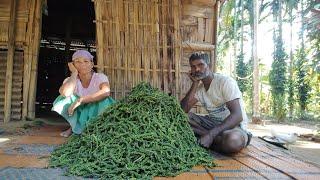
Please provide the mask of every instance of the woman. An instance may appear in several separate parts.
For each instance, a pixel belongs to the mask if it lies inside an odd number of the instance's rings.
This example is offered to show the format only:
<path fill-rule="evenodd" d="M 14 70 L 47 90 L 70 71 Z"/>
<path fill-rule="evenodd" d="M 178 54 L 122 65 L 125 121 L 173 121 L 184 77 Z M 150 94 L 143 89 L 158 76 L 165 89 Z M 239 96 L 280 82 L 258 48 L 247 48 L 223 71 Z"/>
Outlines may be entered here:
<path fill-rule="evenodd" d="M 64 137 L 69 137 L 73 133 L 77 134 L 81 134 L 87 123 L 91 119 L 95 117 L 108 106 L 115 102 L 110 96 L 110 91 L 109 82 L 107 76 L 102 73 L 95 73 L 93 70 L 93 57 L 88 51 L 82 50 L 77 50 L 72 57 L 72 62 L 68 63 L 69 69 L 71 73 L 71 76 L 65 79 L 62 85 L 59 90 L 60 96 L 54 101 L 52 110 L 55 111 L 64 117 L 69 123 L 71 127 L 67 130 L 59 134 Z"/>

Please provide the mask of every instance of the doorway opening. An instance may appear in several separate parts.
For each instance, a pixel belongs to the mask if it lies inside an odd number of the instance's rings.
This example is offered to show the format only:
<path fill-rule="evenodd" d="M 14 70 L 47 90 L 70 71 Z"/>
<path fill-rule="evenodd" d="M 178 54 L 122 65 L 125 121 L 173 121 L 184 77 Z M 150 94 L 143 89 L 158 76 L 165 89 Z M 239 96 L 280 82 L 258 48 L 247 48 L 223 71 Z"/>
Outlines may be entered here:
<path fill-rule="evenodd" d="M 94 21 L 95 17 L 94 4 L 89 0 L 62 0 L 58 1 L 54 0 L 47 0 L 47 5 L 43 12 L 42 25 L 42 31 L 39 55 L 38 67 L 37 84 L 36 107 L 36 117 L 42 117 L 55 116 L 55 113 L 51 112 L 52 103 L 59 94 L 58 90 L 64 79 L 70 75 L 67 63 L 71 61 L 72 53 L 79 49 L 85 49 L 92 53 L 93 56 L 96 56 L 95 33 L 96 33 Z"/>

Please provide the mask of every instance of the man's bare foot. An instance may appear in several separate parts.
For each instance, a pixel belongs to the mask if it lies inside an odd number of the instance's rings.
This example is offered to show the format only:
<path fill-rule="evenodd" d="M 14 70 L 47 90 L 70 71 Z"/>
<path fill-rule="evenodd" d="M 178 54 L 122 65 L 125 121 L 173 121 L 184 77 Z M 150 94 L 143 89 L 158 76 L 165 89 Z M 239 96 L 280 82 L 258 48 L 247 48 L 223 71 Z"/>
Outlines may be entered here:
<path fill-rule="evenodd" d="M 60 136 L 68 138 L 66 137 L 68 137 L 72 134 L 72 130 L 70 127 L 69 129 L 60 133 Z"/>

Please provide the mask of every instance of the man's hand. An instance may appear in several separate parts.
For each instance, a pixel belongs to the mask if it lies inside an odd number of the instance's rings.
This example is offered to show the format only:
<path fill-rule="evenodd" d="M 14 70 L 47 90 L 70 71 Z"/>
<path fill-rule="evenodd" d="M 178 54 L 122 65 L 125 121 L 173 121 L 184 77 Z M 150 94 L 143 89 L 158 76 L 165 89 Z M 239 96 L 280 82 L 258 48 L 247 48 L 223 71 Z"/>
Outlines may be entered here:
<path fill-rule="evenodd" d="M 216 137 L 218 135 L 217 131 L 215 131 L 211 130 L 209 133 L 201 137 L 200 142 L 200 144 L 204 147 L 209 148 L 213 142 L 213 141 Z"/>
<path fill-rule="evenodd" d="M 71 116 L 73 115 L 75 109 L 80 106 L 82 102 L 82 98 L 80 98 L 72 104 L 68 109 L 68 115 Z"/>
<path fill-rule="evenodd" d="M 193 76 L 191 72 L 190 72 L 187 74 L 190 79 L 191 79 L 193 83 L 199 83 L 200 81 L 200 80 Z"/>
<path fill-rule="evenodd" d="M 71 73 L 74 73 L 78 74 L 78 70 L 77 70 L 72 62 L 69 62 L 68 65 L 69 69 Z"/>

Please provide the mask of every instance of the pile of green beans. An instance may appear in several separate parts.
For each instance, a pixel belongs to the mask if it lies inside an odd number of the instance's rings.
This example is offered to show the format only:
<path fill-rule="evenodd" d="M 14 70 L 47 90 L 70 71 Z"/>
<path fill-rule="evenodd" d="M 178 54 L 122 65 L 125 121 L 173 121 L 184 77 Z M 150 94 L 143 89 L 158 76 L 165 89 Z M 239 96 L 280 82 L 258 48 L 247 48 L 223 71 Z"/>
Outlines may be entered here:
<path fill-rule="evenodd" d="M 67 173 L 73 175 L 88 177 L 95 177 L 105 179 L 129 179 L 133 178 L 144 179 L 150 179 L 156 176 L 175 176 L 183 172 L 189 171 L 193 166 L 202 165 L 211 167 L 214 166 L 213 158 L 208 151 L 198 145 L 192 130 L 188 122 L 188 118 L 180 106 L 176 98 L 168 95 L 157 89 L 153 88 L 147 83 L 141 83 L 132 89 L 129 95 L 119 101 L 108 108 L 96 118 L 89 123 L 82 134 L 78 136 L 74 135 L 70 137 L 67 143 L 57 148 L 51 155 L 50 164 L 51 167 L 67 167 Z"/>

